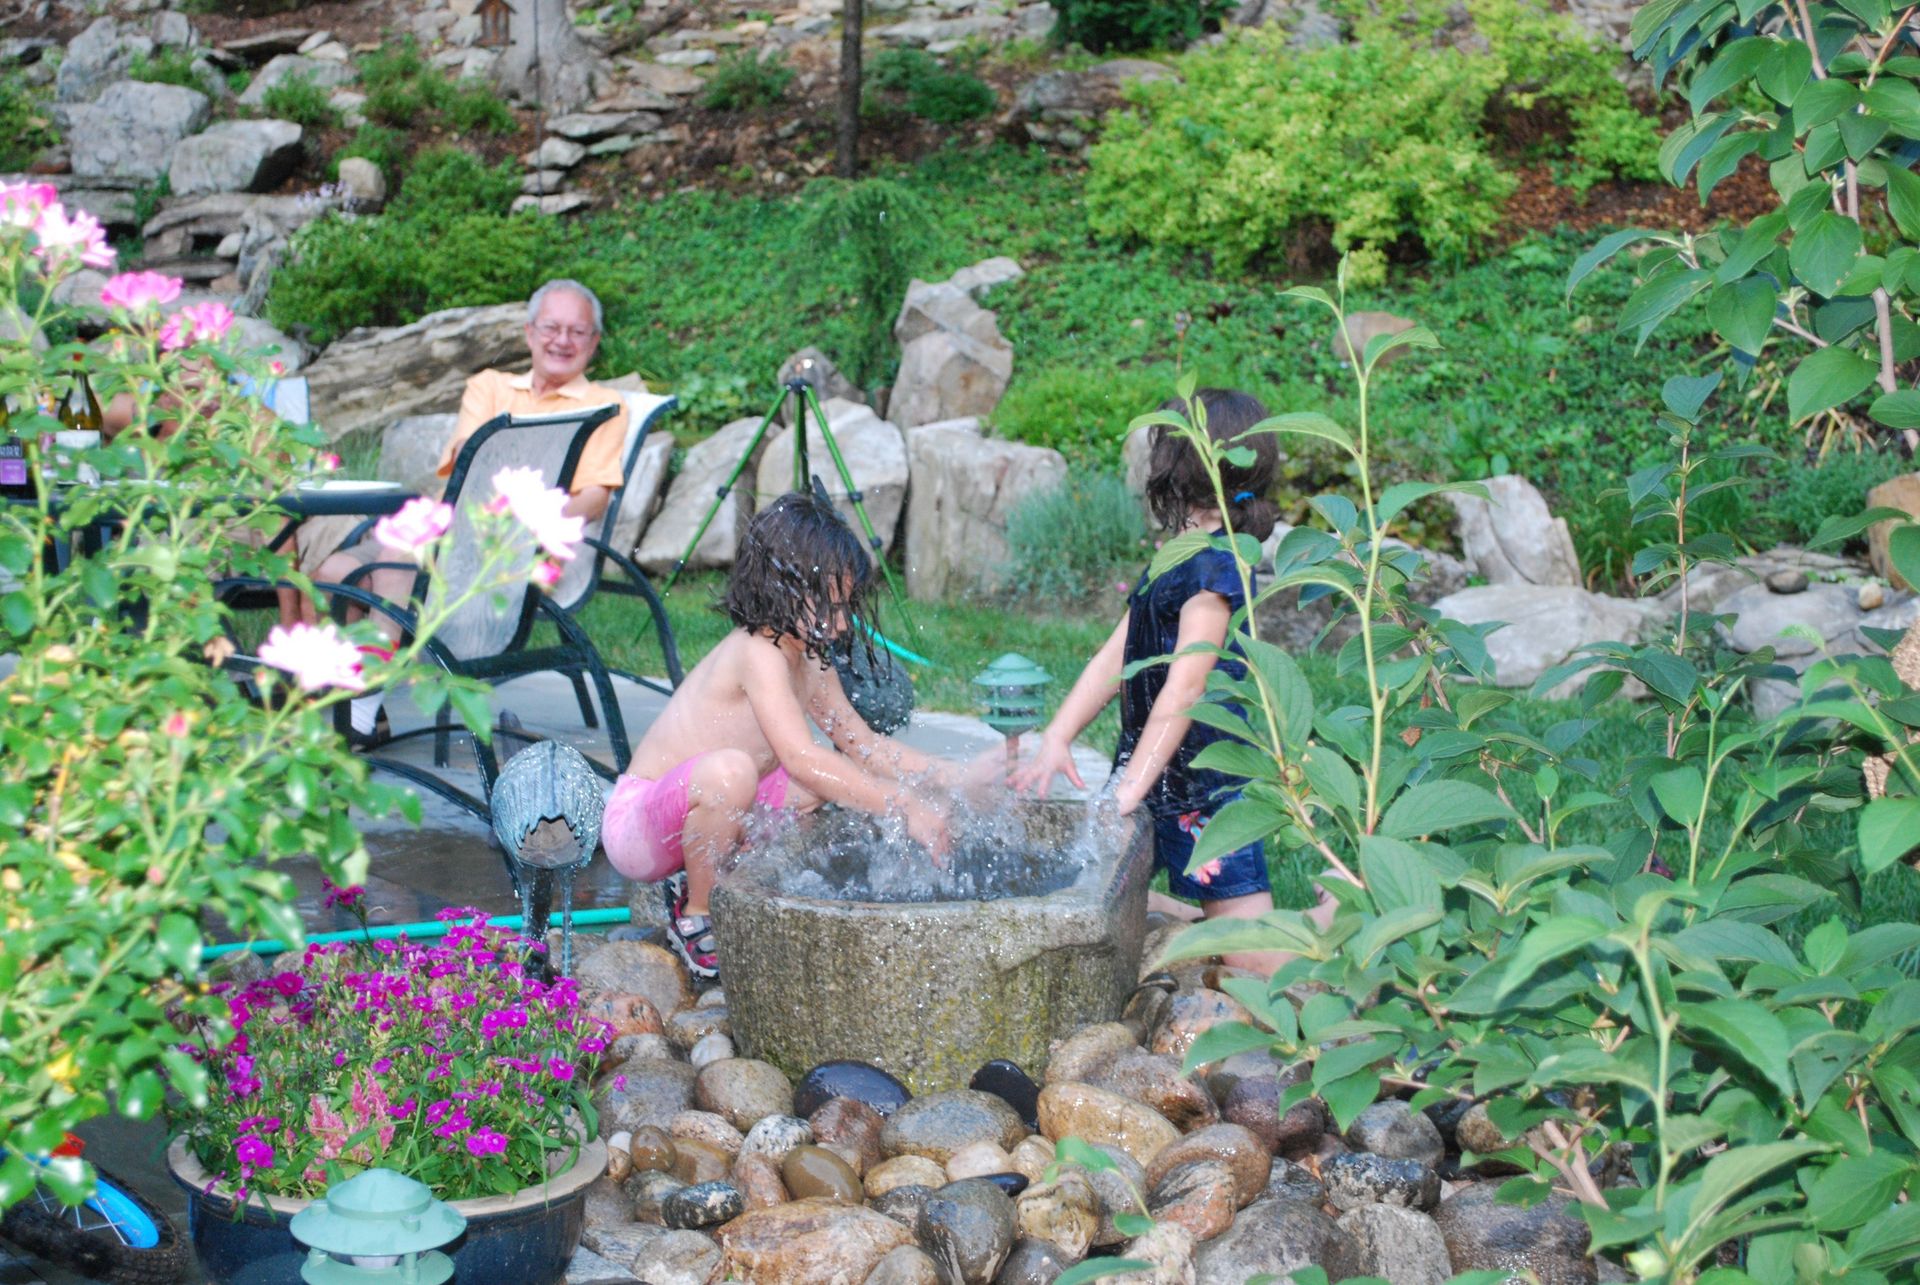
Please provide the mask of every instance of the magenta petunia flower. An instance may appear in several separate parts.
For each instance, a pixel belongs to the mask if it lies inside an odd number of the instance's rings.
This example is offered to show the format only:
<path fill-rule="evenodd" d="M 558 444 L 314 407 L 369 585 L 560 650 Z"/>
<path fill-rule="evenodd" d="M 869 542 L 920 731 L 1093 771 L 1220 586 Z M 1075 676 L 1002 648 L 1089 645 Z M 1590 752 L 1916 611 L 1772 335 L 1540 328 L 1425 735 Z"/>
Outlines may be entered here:
<path fill-rule="evenodd" d="M 483 1128 L 474 1131 L 466 1140 L 466 1148 L 474 1157 L 483 1157 L 501 1154 L 506 1150 L 509 1141 L 505 1135 L 490 1129 Z"/>
<path fill-rule="evenodd" d="M 259 651 L 259 659 L 270 666 L 292 673 L 301 688 L 309 691 L 330 687 L 353 691 L 364 691 L 359 649 L 339 634 L 333 623 L 329 622 L 318 628 L 301 622 L 290 629 L 276 625 Z"/>
<path fill-rule="evenodd" d="M 547 1060 L 547 1070 L 557 1081 L 569 1081 L 575 1076 L 575 1068 L 572 1063 L 557 1057 L 552 1057 Z"/>
<path fill-rule="evenodd" d="M 253 1135 L 248 1135 L 241 1138 L 236 1147 L 236 1157 L 241 1164 L 256 1169 L 266 1168 L 272 1164 L 275 1158 L 274 1148 L 268 1141 Z"/>
<path fill-rule="evenodd" d="M 101 292 L 101 301 L 106 307 L 134 313 L 171 302 L 179 297 L 183 282 L 179 279 L 155 272 L 144 271 L 124 272 L 110 279 Z"/>

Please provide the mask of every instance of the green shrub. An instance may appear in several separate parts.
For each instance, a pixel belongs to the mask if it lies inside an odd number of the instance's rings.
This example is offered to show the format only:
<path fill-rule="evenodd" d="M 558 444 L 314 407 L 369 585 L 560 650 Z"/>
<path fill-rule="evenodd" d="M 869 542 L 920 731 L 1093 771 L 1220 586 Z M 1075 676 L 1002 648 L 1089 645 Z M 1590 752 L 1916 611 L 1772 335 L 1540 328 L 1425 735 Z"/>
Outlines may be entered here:
<path fill-rule="evenodd" d="M 464 78 L 449 85 L 442 101 L 442 109 L 448 122 L 459 132 L 468 133 L 483 130 L 498 134 L 510 134 L 519 126 L 508 104 L 485 82 L 471 78 Z"/>
<path fill-rule="evenodd" d="M 1234 7 L 1230 0 L 1059 0 L 1056 9 L 1059 15 L 1053 33 L 1056 42 L 1077 44 L 1092 52 L 1180 48 L 1217 26 Z"/>
<path fill-rule="evenodd" d="M 398 182 L 407 160 L 407 138 L 401 131 L 385 126 L 365 122 L 358 128 L 353 139 L 335 153 L 329 163 L 330 177 L 337 177 L 339 160 L 349 157 L 361 157 L 371 161 L 382 170 L 390 185 Z"/>
<path fill-rule="evenodd" d="M 1283 31 L 1263 30 L 1179 59 L 1182 76 L 1136 86 L 1128 92 L 1138 108 L 1110 115 L 1103 139 L 1092 150 L 1088 194 L 1090 222 L 1097 232 L 1210 251 L 1230 268 L 1287 248 L 1312 226 L 1325 226 L 1336 249 L 1355 252 L 1356 277 L 1363 282 L 1382 278 L 1386 248 L 1411 235 L 1438 259 L 1462 260 L 1491 237 L 1514 181 L 1497 167 L 1476 125 L 1499 81 L 1492 62 L 1388 39 L 1291 54 Z"/>
<path fill-rule="evenodd" d="M 436 229 L 447 226 L 455 219 L 475 215 L 505 215 L 520 192 L 520 177 L 511 161 L 490 167 L 470 153 L 454 146 L 424 149 L 413 158 L 396 197 L 392 214 Z"/>
<path fill-rule="evenodd" d="M 136 54 L 128 66 L 127 75 L 130 80 L 175 85 L 213 96 L 213 89 L 209 82 L 210 71 L 197 64 L 191 53 L 181 46 L 158 47 L 153 53 Z"/>
<path fill-rule="evenodd" d="M 992 115 L 997 103 L 997 97 L 992 87 L 976 76 L 963 72 L 943 72 L 922 82 L 908 100 L 908 109 L 915 115 L 935 123 L 956 124 Z"/>
<path fill-rule="evenodd" d="M 1054 602 L 1079 602 L 1107 593 L 1121 583 L 1130 583 L 1153 554 L 1141 500 L 1129 491 L 1123 479 L 1110 472 L 1076 471 L 1060 486 L 1027 497 L 1008 515 L 1007 536 L 1010 553 L 1006 576 L 1007 589 L 1017 595 Z"/>
<path fill-rule="evenodd" d="M 717 63 L 703 95 L 703 105 L 712 110 L 744 110 L 775 105 L 782 100 L 795 76 L 794 70 L 786 65 L 784 54 L 777 52 L 763 58 L 751 50 L 741 49 L 728 54 Z"/>
<path fill-rule="evenodd" d="M 1135 417 L 1152 410 L 1167 397 L 1171 385 L 1167 370 L 1132 368 L 1107 369 L 1062 366 L 1047 368 L 1032 375 L 1018 374 L 993 414 L 993 425 L 1002 436 L 1059 450 L 1070 457 L 1111 466 L 1120 459 L 1128 423 Z"/>
<path fill-rule="evenodd" d="M 1858 451 L 1834 451 L 1811 467 L 1794 458 L 1775 467 L 1776 487 L 1766 498 L 1766 513 L 1774 525 L 1774 538 L 1801 543 L 1812 537 L 1826 519 L 1861 512 L 1866 506 L 1866 494 L 1872 487 L 1914 469 L 1914 463 L 1893 451 Z"/>
<path fill-rule="evenodd" d="M 855 320 L 855 335 L 843 349 L 842 364 L 854 382 L 867 387 L 885 376 L 893 362 L 892 324 L 908 284 L 932 250 L 932 211 L 925 199 L 900 182 L 877 178 L 860 181 L 822 180 L 808 188 L 809 202 L 799 230 L 799 244 L 812 248 L 801 262 L 809 272 L 824 268 L 847 293 Z"/>
<path fill-rule="evenodd" d="M 971 72 L 945 69 L 936 58 L 920 49 L 894 48 L 879 52 L 862 76 L 866 93 L 862 103 L 863 115 L 880 115 L 898 109 L 937 123 L 954 124 L 990 115 L 998 102 L 993 88 Z"/>
<path fill-rule="evenodd" d="M 942 69 L 938 60 L 923 49 L 900 46 L 887 48 L 876 53 L 863 67 L 862 83 L 865 90 L 909 94 L 927 78 L 939 74 Z"/>
<path fill-rule="evenodd" d="M 0 171 L 25 169 L 41 151 L 58 141 L 58 135 L 44 109 L 46 91 L 29 86 L 18 74 L 0 74 Z"/>
<path fill-rule="evenodd" d="M 306 127 L 323 128 L 333 125 L 339 116 L 329 101 L 329 90 L 315 83 L 308 74 L 296 74 L 287 77 L 267 89 L 261 100 L 262 109 L 267 116 L 292 122 Z"/>

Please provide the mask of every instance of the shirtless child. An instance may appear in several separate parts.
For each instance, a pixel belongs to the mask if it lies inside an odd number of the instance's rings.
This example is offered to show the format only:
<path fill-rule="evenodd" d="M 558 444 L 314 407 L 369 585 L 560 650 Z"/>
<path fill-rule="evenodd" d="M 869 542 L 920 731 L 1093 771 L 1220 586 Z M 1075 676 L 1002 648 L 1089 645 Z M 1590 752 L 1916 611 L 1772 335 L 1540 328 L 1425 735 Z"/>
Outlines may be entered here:
<path fill-rule="evenodd" d="M 672 943 L 697 977 L 718 977 L 717 948 L 709 915 L 709 899 L 716 877 L 742 845 L 744 813 L 755 804 L 805 813 L 827 802 L 876 814 L 894 812 L 904 817 L 910 837 L 940 858 L 948 847 L 947 819 L 917 794 L 910 780 L 932 775 L 943 784 L 956 784 L 959 769 L 872 732 L 853 709 L 827 656 L 861 615 L 872 569 L 857 538 L 830 505 L 798 493 L 784 496 L 753 519 L 738 554 L 723 604 L 735 627 L 685 678 L 641 742 L 607 802 L 601 833 L 610 862 L 627 878 L 667 882 Z M 808 720 L 827 733 L 833 748 L 816 743 Z"/>

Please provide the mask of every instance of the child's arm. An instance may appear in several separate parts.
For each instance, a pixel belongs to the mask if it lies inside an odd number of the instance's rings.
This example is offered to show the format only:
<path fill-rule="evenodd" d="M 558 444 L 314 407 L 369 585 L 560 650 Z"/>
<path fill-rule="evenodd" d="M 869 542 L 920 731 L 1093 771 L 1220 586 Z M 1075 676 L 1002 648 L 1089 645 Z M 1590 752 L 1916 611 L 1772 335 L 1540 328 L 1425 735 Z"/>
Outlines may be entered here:
<path fill-rule="evenodd" d="M 796 783 L 825 800 L 876 815 L 896 810 L 906 817 L 910 836 L 939 856 L 948 845 L 944 818 L 901 786 L 879 780 L 850 757 L 818 744 L 809 731 L 807 717 L 793 691 L 790 664 L 777 645 L 763 638 L 748 637 L 744 649 L 743 688 L 758 726 L 781 764 Z"/>
<path fill-rule="evenodd" d="M 949 787 L 955 783 L 956 765 L 925 754 L 897 740 L 874 732 L 851 704 L 835 668 L 812 666 L 807 676 L 807 713 L 841 752 L 873 774 L 897 781 L 933 776 Z"/>
<path fill-rule="evenodd" d="M 1226 597 L 1204 590 L 1191 596 L 1181 609 L 1175 653 L 1164 686 L 1152 706 L 1134 754 L 1124 772 L 1115 797 L 1122 816 L 1136 809 L 1173 759 L 1191 726 L 1190 709 L 1204 696 L 1208 676 L 1218 659 L 1211 650 L 1188 651 L 1198 644 L 1224 645 L 1233 611 Z"/>
<path fill-rule="evenodd" d="M 1113 633 L 1089 661 L 1041 737 L 1040 748 L 1033 761 L 1012 773 L 1008 781 L 1017 791 L 1034 790 L 1044 799 L 1056 774 L 1064 774 L 1076 788 L 1086 789 L 1072 758 L 1071 743 L 1086 728 L 1117 693 L 1122 675 L 1127 621 L 1123 616 Z"/>

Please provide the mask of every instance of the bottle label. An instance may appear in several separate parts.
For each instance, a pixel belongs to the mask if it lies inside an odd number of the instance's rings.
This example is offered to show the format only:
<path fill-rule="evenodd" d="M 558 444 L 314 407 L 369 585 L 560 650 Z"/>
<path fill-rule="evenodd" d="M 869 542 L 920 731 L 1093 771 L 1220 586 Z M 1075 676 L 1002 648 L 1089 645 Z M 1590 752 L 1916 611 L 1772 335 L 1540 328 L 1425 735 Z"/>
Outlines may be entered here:
<path fill-rule="evenodd" d="M 28 482 L 27 462 L 22 458 L 0 457 L 0 487 L 24 487 Z"/>

